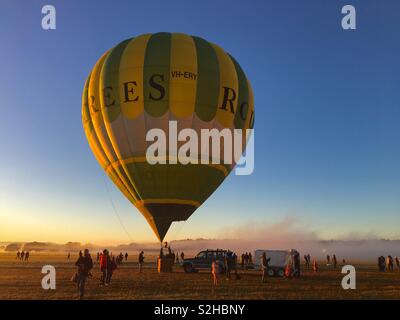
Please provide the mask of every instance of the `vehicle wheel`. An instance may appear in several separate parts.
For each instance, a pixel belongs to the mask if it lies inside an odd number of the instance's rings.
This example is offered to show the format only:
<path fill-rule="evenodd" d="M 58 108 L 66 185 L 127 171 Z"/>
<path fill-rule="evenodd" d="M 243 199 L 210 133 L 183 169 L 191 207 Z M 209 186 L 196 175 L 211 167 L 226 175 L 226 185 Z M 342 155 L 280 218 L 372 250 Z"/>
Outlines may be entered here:
<path fill-rule="evenodd" d="M 274 270 L 272 269 L 268 269 L 267 273 L 269 277 L 273 277 L 275 274 Z"/>
<path fill-rule="evenodd" d="M 278 272 L 278 276 L 280 277 L 284 277 L 285 273 L 283 269 L 279 269 Z"/>
<path fill-rule="evenodd" d="M 184 271 L 187 273 L 192 273 L 194 270 L 191 264 L 185 264 L 184 267 Z"/>

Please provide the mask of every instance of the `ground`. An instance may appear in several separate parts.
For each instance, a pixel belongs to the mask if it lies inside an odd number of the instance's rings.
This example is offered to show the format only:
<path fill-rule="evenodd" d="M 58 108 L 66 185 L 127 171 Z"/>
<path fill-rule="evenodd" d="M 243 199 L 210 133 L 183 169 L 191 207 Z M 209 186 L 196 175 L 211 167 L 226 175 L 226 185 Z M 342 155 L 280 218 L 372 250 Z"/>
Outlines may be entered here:
<path fill-rule="evenodd" d="M 342 275 L 339 268 L 335 270 L 322 265 L 320 272 L 314 273 L 309 270 L 303 270 L 302 278 L 293 280 L 278 278 L 268 278 L 267 283 L 261 283 L 261 275 L 259 271 L 239 271 L 241 275 L 241 280 L 227 280 L 222 276 L 220 286 L 213 288 L 210 273 L 205 271 L 186 275 L 178 264 L 175 268 L 174 272 L 169 274 L 157 274 L 155 262 L 155 257 L 148 257 L 142 274 L 138 273 L 137 262 L 137 257 L 132 255 L 127 262 L 116 270 L 110 287 L 99 287 L 100 272 L 97 263 L 93 270 L 93 278 L 88 280 L 86 291 L 86 299 L 400 299 L 400 271 L 379 273 L 375 264 L 361 263 L 353 263 L 357 271 L 356 276 L 356 290 L 344 290 L 341 286 Z M 30 262 L 21 262 L 15 259 L 15 254 L 0 253 L 0 299 L 76 299 L 77 292 L 76 287 L 70 280 L 75 271 L 74 263 L 77 256 L 72 256 L 69 262 L 65 255 L 55 254 L 39 254 L 33 253 Z M 56 269 L 56 290 L 43 290 L 41 286 L 41 267 L 46 264 L 54 265 Z"/>

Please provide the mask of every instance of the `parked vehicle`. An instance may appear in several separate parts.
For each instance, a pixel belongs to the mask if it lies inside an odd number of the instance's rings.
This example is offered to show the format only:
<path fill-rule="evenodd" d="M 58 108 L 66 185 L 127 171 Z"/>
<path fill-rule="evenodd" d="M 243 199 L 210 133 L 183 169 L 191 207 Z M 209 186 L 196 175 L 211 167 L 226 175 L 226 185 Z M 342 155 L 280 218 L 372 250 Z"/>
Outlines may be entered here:
<path fill-rule="evenodd" d="M 294 255 L 299 252 L 295 249 L 287 250 L 271 250 L 259 249 L 255 250 L 254 257 L 254 265 L 255 269 L 261 269 L 261 257 L 264 252 L 266 253 L 266 257 L 270 259 L 269 263 L 269 267 L 267 272 L 270 277 L 277 276 L 281 277 L 285 276 L 285 269 L 289 266 L 292 270 L 294 267 Z"/>
<path fill-rule="evenodd" d="M 223 273 L 225 269 L 224 262 L 227 251 L 222 249 L 213 250 L 207 249 L 207 250 L 199 252 L 194 258 L 184 259 L 181 263 L 185 272 L 187 273 L 196 272 L 200 269 L 211 269 L 211 264 L 213 259 L 217 259 L 216 260 L 220 265 L 220 266 Z"/>

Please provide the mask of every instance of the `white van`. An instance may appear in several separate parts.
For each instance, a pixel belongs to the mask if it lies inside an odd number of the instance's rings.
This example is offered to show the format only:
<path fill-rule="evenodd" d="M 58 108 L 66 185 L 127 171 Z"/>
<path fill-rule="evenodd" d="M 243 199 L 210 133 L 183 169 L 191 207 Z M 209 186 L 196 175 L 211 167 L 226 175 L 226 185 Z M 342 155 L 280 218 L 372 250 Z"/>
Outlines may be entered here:
<path fill-rule="evenodd" d="M 270 258 L 269 264 L 268 275 L 272 277 L 272 276 L 276 276 L 283 277 L 285 274 L 286 265 L 290 265 L 293 269 L 294 259 L 295 253 L 299 254 L 297 250 L 293 249 L 289 250 L 273 250 L 259 249 L 254 251 L 254 267 L 259 270 L 262 268 L 261 261 L 262 256 L 265 251 L 266 255 L 266 259 Z"/>

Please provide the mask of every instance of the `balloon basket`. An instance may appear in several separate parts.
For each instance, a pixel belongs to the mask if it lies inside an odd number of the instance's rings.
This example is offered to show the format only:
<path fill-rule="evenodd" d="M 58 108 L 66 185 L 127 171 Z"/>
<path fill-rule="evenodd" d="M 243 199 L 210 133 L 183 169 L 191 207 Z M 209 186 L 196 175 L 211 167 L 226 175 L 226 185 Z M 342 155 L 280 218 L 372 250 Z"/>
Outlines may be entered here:
<path fill-rule="evenodd" d="M 158 273 L 168 273 L 173 271 L 174 259 L 170 258 L 165 258 L 158 258 L 157 263 L 157 267 Z"/>

